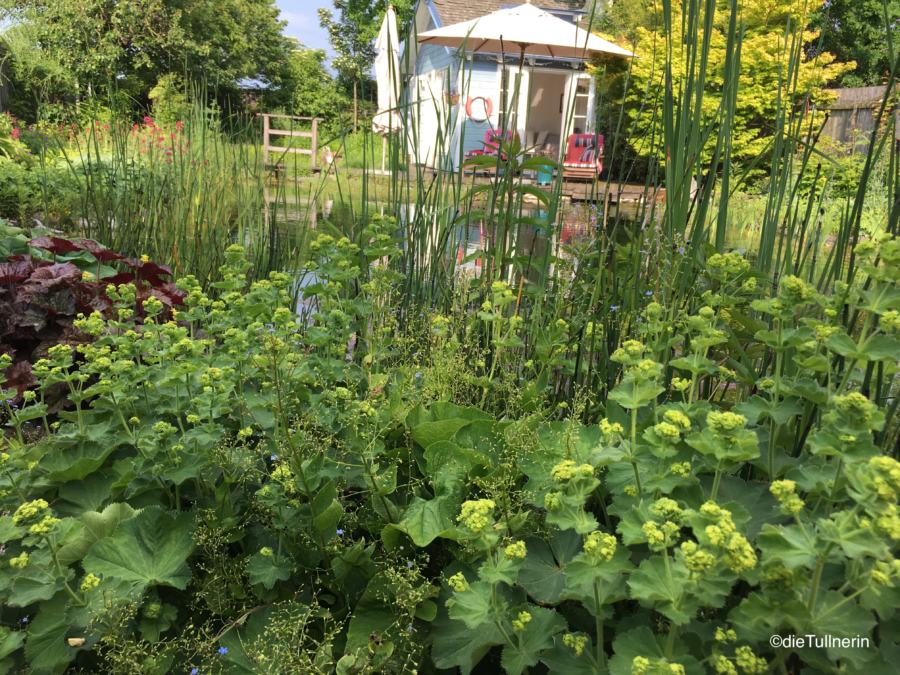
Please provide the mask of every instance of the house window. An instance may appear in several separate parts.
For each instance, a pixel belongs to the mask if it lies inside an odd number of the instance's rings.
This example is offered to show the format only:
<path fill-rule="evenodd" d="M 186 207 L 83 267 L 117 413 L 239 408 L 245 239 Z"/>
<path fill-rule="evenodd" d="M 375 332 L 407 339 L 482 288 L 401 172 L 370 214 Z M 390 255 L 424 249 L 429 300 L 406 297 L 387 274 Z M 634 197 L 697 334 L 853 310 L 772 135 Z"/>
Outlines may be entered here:
<path fill-rule="evenodd" d="M 591 91 L 591 76 L 577 76 L 574 98 L 573 121 L 573 129 L 575 133 L 584 133 L 588 131 L 591 126 L 589 118 Z"/>

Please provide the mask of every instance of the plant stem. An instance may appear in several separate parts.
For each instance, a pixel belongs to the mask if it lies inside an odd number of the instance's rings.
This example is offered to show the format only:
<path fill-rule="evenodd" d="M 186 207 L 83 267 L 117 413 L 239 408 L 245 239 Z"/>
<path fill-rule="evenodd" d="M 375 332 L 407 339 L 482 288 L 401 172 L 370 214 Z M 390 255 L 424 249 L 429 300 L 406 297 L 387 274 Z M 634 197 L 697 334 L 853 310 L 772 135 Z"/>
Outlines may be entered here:
<path fill-rule="evenodd" d="M 598 580 L 595 580 L 593 584 L 593 593 L 595 605 L 595 629 L 596 641 L 595 650 L 598 667 L 602 670 L 606 668 L 606 656 L 604 646 L 604 623 L 601 614 L 601 609 Z"/>

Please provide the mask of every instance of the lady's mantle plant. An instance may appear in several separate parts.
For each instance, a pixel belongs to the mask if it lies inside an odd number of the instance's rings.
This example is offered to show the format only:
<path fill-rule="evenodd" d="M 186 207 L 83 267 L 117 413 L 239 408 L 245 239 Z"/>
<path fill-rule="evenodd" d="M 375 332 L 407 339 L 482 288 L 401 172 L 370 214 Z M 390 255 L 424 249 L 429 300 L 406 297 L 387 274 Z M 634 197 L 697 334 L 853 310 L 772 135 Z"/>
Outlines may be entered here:
<path fill-rule="evenodd" d="M 300 322 L 291 307 L 291 277 L 277 273 L 249 285 L 242 248 L 228 248 L 221 281 L 210 295 L 190 276 L 177 281 L 184 303 L 168 316 L 165 305 L 124 280 L 103 287 L 107 313 L 83 312 L 76 327 L 94 341 L 53 347 L 33 364 L 37 386 L 15 406 L 5 403 L 0 473 L 0 663 L 6 669 L 58 673 L 70 665 L 99 672 L 429 672 L 441 669 L 588 674 L 823 672 L 889 672 L 896 652 L 900 468 L 895 456 L 900 246 L 895 238 L 859 245 L 855 283 L 819 290 L 803 279 L 787 276 L 768 292 L 737 253 L 711 255 L 693 307 L 676 309 L 648 301 L 639 324 L 609 349 L 618 374 L 607 392 L 582 392 L 562 409 L 539 393 L 568 362 L 564 356 L 574 323 L 550 324 L 528 367 L 512 358 L 522 348 L 514 290 L 498 282 L 487 304 L 426 318 L 418 341 L 399 338 L 398 321 L 416 321 L 398 307 L 393 222 L 379 219 L 366 227 L 358 242 L 323 234 L 315 240 Z M 868 638 L 870 649 L 771 647 L 773 634 Z M 43 405 L 50 388 L 64 390 L 68 404 L 56 415 Z M 42 434 L 23 434 L 24 424 L 37 424 Z M 510 411 L 499 419 L 480 405 Z"/>

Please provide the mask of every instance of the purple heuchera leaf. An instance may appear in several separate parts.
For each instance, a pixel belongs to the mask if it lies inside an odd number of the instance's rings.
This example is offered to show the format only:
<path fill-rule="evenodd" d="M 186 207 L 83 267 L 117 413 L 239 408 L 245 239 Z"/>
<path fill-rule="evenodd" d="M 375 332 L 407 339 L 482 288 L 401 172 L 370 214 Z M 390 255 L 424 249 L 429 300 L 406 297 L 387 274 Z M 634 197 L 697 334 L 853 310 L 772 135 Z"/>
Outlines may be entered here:
<path fill-rule="evenodd" d="M 82 250 L 79 246 L 70 240 L 64 238 L 51 236 L 43 236 L 32 239 L 28 242 L 29 246 L 42 249 L 47 250 L 55 254 L 67 253 Z"/>

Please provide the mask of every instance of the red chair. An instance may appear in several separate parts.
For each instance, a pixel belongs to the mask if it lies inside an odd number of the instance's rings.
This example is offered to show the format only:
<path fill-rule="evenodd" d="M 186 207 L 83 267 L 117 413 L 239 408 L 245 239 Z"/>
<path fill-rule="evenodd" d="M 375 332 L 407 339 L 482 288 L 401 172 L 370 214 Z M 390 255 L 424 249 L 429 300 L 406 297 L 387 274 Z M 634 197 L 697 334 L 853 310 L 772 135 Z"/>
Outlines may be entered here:
<path fill-rule="evenodd" d="M 590 134 L 579 133 L 568 136 L 566 153 L 563 163 L 563 178 L 585 179 L 592 180 L 598 176 L 603 171 L 603 156 L 604 140 L 602 134 Z"/>
<path fill-rule="evenodd" d="M 496 157 L 500 152 L 500 148 L 505 135 L 506 143 L 512 142 L 514 130 L 508 130 L 504 133 L 499 130 L 489 129 L 485 134 L 482 143 L 482 149 L 471 150 L 465 154 L 465 158 L 481 156 L 489 156 Z M 505 155 L 500 158 L 505 160 Z"/>

